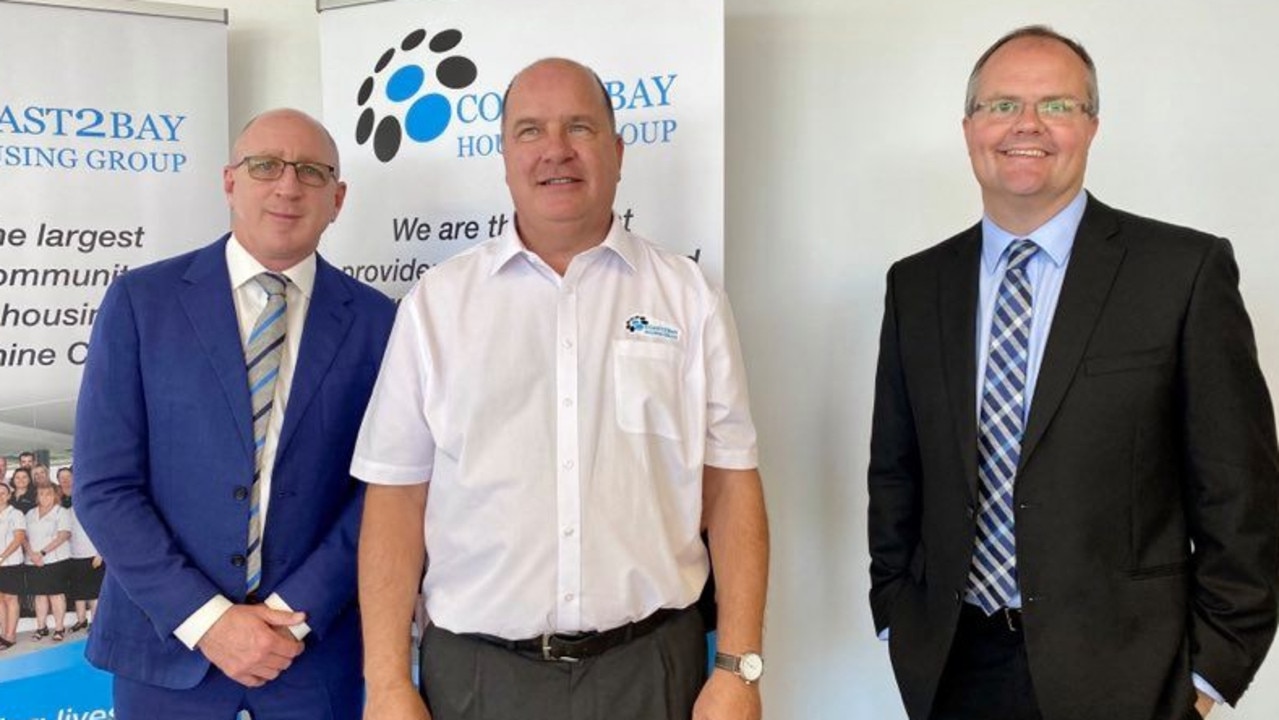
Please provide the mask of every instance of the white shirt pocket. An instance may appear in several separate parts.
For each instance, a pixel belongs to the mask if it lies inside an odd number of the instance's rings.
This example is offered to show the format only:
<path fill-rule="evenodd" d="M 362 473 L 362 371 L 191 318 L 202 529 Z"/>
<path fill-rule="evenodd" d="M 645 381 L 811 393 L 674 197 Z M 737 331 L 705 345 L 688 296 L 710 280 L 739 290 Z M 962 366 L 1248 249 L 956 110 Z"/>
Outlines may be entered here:
<path fill-rule="evenodd" d="M 617 424 L 624 432 L 655 435 L 677 441 L 683 438 L 683 412 L 681 398 L 683 353 L 680 347 L 664 343 L 635 340 L 614 340 L 612 346 Z"/>

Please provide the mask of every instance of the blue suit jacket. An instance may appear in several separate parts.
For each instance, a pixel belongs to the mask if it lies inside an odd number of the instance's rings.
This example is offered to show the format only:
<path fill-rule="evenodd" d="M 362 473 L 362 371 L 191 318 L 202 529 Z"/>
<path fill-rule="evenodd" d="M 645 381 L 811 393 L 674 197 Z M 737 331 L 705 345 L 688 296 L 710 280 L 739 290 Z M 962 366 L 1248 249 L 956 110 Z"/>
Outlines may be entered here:
<path fill-rule="evenodd" d="M 108 569 L 86 655 L 95 666 L 141 682 L 178 690 L 195 686 L 211 667 L 201 652 L 188 650 L 172 632 L 215 593 L 241 603 L 246 595 L 244 566 L 254 455 L 246 370 L 222 238 L 205 248 L 126 273 L 109 288 L 96 319 L 79 398 L 74 448 L 78 516 L 103 556 Z M 360 675 L 360 636 L 355 604 L 358 523 L 362 505 L 362 485 L 348 475 L 350 456 L 393 320 L 394 303 L 320 259 L 274 465 L 269 519 L 265 529 L 260 597 L 278 593 L 295 609 L 306 612 L 311 631 L 306 649 L 284 676 L 306 674 L 326 681 L 357 681 Z"/>

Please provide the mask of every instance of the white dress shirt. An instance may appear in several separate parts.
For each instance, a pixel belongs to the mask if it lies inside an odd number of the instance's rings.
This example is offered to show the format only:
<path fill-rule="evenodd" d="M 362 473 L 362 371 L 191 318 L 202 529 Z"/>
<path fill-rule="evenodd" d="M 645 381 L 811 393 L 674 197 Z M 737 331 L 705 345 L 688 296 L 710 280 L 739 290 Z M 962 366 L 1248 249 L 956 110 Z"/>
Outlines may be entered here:
<path fill-rule="evenodd" d="M 431 482 L 424 522 L 429 565 L 423 585 L 428 613 L 436 624 L 455 632 L 480 632 L 518 640 L 544 633 L 610 629 L 660 610 L 694 604 L 707 578 L 708 557 L 700 535 L 703 465 L 745 470 L 756 467 L 756 442 L 736 332 L 726 295 L 708 283 L 695 263 L 624 231 L 616 218 L 602 244 L 573 258 L 562 278 L 523 245 L 513 229 L 428 271 L 403 301 L 355 450 L 351 473 L 369 483 L 396 485 Z"/>
<path fill-rule="evenodd" d="M 274 459 L 290 391 L 293 372 L 316 275 L 316 258 L 313 252 L 296 265 L 283 271 L 290 281 L 286 288 L 286 340 L 274 393 L 274 399 L 262 456 L 262 467 L 259 473 L 260 493 L 260 520 L 263 538 L 267 521 Z M 254 278 L 267 270 L 232 235 L 226 243 L 226 258 L 241 337 L 242 346 L 246 341 L 268 299 L 268 294 Z M 174 635 L 192 650 L 206 632 L 233 604 L 227 597 L 218 594 L 195 612 L 174 631 Z M 263 602 L 274 609 L 291 610 L 290 605 L 274 593 Z M 298 639 L 304 638 L 310 629 L 304 622 L 289 628 Z"/>

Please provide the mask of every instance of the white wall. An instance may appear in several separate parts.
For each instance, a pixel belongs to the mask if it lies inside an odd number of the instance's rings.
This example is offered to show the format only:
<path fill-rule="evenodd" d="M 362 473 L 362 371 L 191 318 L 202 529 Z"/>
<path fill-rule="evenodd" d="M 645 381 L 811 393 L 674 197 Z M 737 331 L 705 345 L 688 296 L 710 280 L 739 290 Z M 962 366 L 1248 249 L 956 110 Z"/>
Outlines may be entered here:
<path fill-rule="evenodd" d="M 1267 376 L 1279 379 L 1279 203 L 1279 99 L 1274 79 L 1279 53 L 1271 32 L 1279 21 L 1279 5 L 1232 0 L 1103 1 L 985 0 L 965 3 L 877 0 L 727 0 L 727 283 L 738 317 L 750 373 L 773 529 L 773 568 L 767 639 L 766 716 L 773 719 L 830 720 L 903 718 L 884 648 L 874 639 L 866 596 L 865 479 L 873 373 L 885 271 L 892 260 L 938 241 L 977 220 L 981 208 L 959 133 L 964 84 L 975 57 L 1003 32 L 1021 24 L 1045 21 L 1083 41 L 1098 63 L 1103 111 L 1087 184 L 1103 201 L 1128 210 L 1225 234 L 1234 242 Z M 230 10 L 231 128 L 239 128 L 255 111 L 290 104 L 320 114 L 317 21 L 311 0 L 223 0 Z M 1279 659 L 1271 658 L 1239 710 L 1221 709 L 1213 717 L 1258 720 L 1279 714 Z"/>

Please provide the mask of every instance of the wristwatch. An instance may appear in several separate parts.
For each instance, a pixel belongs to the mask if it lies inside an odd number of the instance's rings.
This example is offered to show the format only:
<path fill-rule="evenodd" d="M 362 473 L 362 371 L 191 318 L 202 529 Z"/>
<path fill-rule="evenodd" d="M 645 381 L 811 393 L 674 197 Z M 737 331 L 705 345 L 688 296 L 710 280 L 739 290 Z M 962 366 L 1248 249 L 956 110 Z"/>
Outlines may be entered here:
<path fill-rule="evenodd" d="M 740 656 L 717 652 L 715 656 L 715 667 L 726 670 L 740 677 L 748 686 L 759 680 L 763 673 L 764 667 L 763 659 L 758 653 L 752 652 L 744 653 Z"/>

